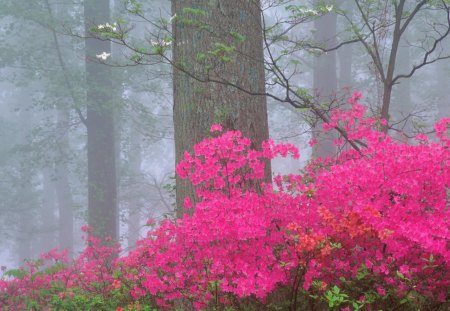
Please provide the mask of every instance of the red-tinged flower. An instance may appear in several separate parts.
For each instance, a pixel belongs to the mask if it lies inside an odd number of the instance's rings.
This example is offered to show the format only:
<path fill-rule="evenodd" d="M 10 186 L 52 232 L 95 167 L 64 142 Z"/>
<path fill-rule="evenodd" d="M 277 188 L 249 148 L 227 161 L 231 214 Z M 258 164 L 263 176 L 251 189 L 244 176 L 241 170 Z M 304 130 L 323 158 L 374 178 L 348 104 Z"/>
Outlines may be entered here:
<path fill-rule="evenodd" d="M 293 231 L 297 230 L 298 227 L 297 226 L 295 223 L 290 223 L 287 225 L 287 229 Z"/>
<path fill-rule="evenodd" d="M 116 311 L 124 311 L 123 307 L 118 307 L 117 306 Z"/>
<path fill-rule="evenodd" d="M 120 288 L 121 286 L 121 281 L 116 279 L 116 280 L 113 281 L 112 286 L 116 289 Z"/>

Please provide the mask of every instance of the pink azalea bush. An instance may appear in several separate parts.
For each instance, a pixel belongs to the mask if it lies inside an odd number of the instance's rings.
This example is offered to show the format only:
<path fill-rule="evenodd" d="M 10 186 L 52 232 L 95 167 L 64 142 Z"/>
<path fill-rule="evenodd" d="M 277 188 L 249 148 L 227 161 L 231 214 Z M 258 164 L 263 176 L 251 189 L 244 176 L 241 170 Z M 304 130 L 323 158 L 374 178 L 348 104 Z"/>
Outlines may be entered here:
<path fill-rule="evenodd" d="M 274 177 L 274 185 L 263 182 L 265 160 L 280 156 L 299 157 L 297 149 L 289 144 L 277 144 L 269 140 L 258 150 L 251 149 L 251 142 L 238 131 L 223 132 L 220 125 L 211 126 L 211 136 L 195 146 L 176 167 L 179 176 L 190 180 L 196 188 L 196 200 L 185 199 L 184 207 L 193 211 L 176 220 L 165 220 L 149 232 L 147 238 L 140 241 L 137 249 L 126 256 L 113 259 L 118 248 L 92 238 L 83 254 L 71 263 L 58 253 L 50 253 L 42 260 L 53 260 L 56 264 L 33 264 L 26 270 L 19 270 L 0 281 L 0 305 L 10 306 L 3 310 L 41 310 L 86 304 L 86 309 L 105 310 L 135 310 L 174 309 L 181 304 L 184 309 L 213 309 L 280 310 L 326 309 L 347 310 L 376 310 L 403 306 L 410 309 L 435 309 L 448 307 L 450 299 L 450 228 L 449 216 L 450 158 L 449 117 L 436 123 L 436 142 L 424 135 L 418 135 L 415 144 L 400 143 L 376 129 L 386 121 L 365 117 L 365 107 L 358 102 L 362 95 L 355 93 L 350 100 L 350 109 L 333 111 L 330 122 L 324 125 L 325 132 L 339 126 L 348 133 L 348 139 L 361 148 L 345 151 L 338 158 L 314 160 L 302 173 Z"/>
<path fill-rule="evenodd" d="M 60 252 L 53 250 L 40 256 L 37 260 L 28 261 L 23 268 L 7 271 L 0 281 L 0 310 L 112 310 L 115 306 L 118 297 L 122 301 L 128 301 L 126 295 L 123 295 L 117 287 L 118 281 L 114 260 L 119 251 L 119 246 L 108 239 L 103 241 L 92 236 L 86 236 L 85 241 L 87 246 L 75 260 L 70 260 L 66 251 Z M 84 226 L 83 231 L 89 233 L 90 229 Z"/>

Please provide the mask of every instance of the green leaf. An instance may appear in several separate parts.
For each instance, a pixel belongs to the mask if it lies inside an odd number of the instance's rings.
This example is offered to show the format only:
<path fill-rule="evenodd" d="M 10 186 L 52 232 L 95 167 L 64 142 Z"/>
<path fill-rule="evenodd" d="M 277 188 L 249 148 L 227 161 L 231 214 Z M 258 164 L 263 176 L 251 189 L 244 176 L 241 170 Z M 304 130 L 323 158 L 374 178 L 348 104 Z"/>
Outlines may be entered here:
<path fill-rule="evenodd" d="M 28 276 L 28 272 L 22 269 L 13 269 L 6 271 L 4 274 L 4 276 L 11 277 L 15 278 L 20 279 L 24 278 L 27 274 Z"/>
<path fill-rule="evenodd" d="M 243 35 L 235 31 L 230 31 L 230 35 L 234 38 L 233 39 L 241 43 L 245 41 L 246 39 L 247 38 Z"/>
<path fill-rule="evenodd" d="M 401 272 L 397 270 L 396 273 L 396 274 L 400 279 L 404 280 L 405 278 L 405 277 Z"/>
<path fill-rule="evenodd" d="M 200 16 L 206 16 L 207 14 L 208 13 L 204 10 L 191 7 L 190 7 L 183 8 L 183 14 L 190 14 Z"/>

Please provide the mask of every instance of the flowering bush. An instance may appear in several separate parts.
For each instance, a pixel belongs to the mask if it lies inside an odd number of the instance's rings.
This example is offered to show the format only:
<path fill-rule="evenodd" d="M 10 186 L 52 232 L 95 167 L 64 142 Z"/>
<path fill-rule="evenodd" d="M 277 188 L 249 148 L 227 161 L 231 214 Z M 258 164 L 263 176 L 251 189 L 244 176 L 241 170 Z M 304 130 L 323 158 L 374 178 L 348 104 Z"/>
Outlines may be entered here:
<path fill-rule="evenodd" d="M 202 309 L 291 310 L 315 309 L 376 310 L 403 306 L 408 309 L 448 308 L 450 297 L 450 224 L 449 220 L 450 142 L 447 131 L 450 118 L 443 119 L 435 126 L 437 141 L 433 142 L 425 135 L 418 136 L 416 145 L 400 144 L 375 128 L 385 121 L 364 117 L 365 109 L 359 102 L 361 95 L 356 92 L 350 100 L 351 110 L 335 110 L 329 123 L 324 125 L 325 132 L 337 126 L 344 129 L 355 146 L 364 146 L 359 150 L 351 149 L 335 159 L 321 159 L 311 162 L 302 174 L 275 177 L 273 185 L 263 183 L 264 161 L 280 155 L 298 157 L 298 152 L 294 146 L 287 144 L 278 145 L 269 140 L 258 150 L 251 149 L 251 142 L 238 131 L 223 132 L 220 125 L 211 126 L 211 136 L 194 147 L 193 153 L 187 153 L 176 169 L 181 178 L 189 178 L 196 188 L 197 203 L 185 199 L 185 208 L 194 210 L 180 219 L 163 221 L 140 242 L 137 249 L 126 256 L 112 259 L 118 248 L 89 237 L 87 249 L 71 264 L 63 255 L 53 252 L 41 259 L 54 261 L 53 265 L 39 261 L 29 265 L 28 270 L 15 270 L 0 282 L 0 304 L 8 306 L 5 310 L 44 309 L 150 310 L 154 307 L 169 309 Z"/>
<path fill-rule="evenodd" d="M 60 252 L 54 250 L 42 255 L 39 259 L 27 262 L 26 266 L 20 269 L 6 271 L 0 282 L 0 311 L 27 310 L 115 310 L 117 306 L 124 305 L 135 306 L 128 289 L 120 283 L 120 271 L 115 263 L 114 259 L 119 250 L 118 245 L 108 241 L 104 241 L 88 235 L 85 239 L 87 246 L 81 254 L 73 261 L 69 259 L 66 251 Z M 82 231 L 89 232 L 89 228 L 84 227 Z M 131 307 L 126 310 L 139 310 Z"/>

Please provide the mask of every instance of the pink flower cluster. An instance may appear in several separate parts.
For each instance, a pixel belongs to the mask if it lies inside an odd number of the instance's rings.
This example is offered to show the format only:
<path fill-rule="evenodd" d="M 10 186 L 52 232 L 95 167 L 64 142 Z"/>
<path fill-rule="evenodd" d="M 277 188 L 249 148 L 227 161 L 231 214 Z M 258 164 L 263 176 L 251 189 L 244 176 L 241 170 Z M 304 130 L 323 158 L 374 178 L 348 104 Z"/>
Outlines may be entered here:
<path fill-rule="evenodd" d="M 54 302 L 56 297 L 61 301 L 72 298 L 81 293 L 93 296 L 97 295 L 106 298 L 111 296 L 111 291 L 119 285 L 114 278 L 115 258 L 119 252 L 119 246 L 110 240 L 103 241 L 91 236 L 86 236 L 85 240 L 87 245 L 83 252 L 73 261 L 69 259 L 67 251 L 60 252 L 53 250 L 41 255 L 39 259 L 28 261 L 25 267 L 7 272 L 3 279 L 0 279 L 0 311 L 30 310 L 30 302 L 34 306 L 48 307 Z M 88 234 L 90 230 L 87 226 L 81 229 Z M 52 308 L 44 308 L 41 310 L 49 310 Z"/>
<path fill-rule="evenodd" d="M 359 306 L 398 300 L 420 303 L 418 296 L 437 302 L 448 302 L 450 289 L 450 221 L 449 199 L 450 179 L 450 153 L 448 131 L 449 117 L 435 124 L 437 143 L 421 136 L 418 146 L 399 143 L 375 128 L 386 122 L 364 117 L 365 108 L 358 102 L 362 95 L 356 92 L 350 100 L 350 110 L 334 110 L 329 124 L 324 124 L 324 131 L 340 125 L 348 134 L 348 138 L 365 146 L 359 151 L 347 150 L 336 159 L 318 159 L 307 166 L 302 175 L 275 176 L 273 185 L 263 183 L 264 163 L 277 156 L 299 157 L 297 149 L 292 145 L 266 141 L 259 150 L 251 149 L 251 142 L 238 131 L 222 132 L 222 127 L 216 124 L 211 127 L 212 136 L 195 145 L 193 153 L 187 153 L 176 169 L 180 177 L 189 179 L 196 188 L 196 203 L 186 198 L 184 207 L 194 212 L 180 219 L 163 221 L 140 242 L 137 249 L 128 255 L 112 260 L 118 249 L 91 238 L 84 253 L 70 265 L 59 253 L 50 253 L 44 258 L 61 262 L 60 268 L 50 273 L 35 274 L 37 267 L 32 265 L 27 275 L 0 280 L 0 303 L 21 302 L 20 297 L 31 296 L 49 304 L 49 297 L 36 294 L 44 288 L 53 288 L 56 281 L 63 297 L 79 292 L 93 292 L 109 297 L 115 292 L 122 291 L 116 310 L 145 301 L 155 303 L 162 308 L 170 308 L 179 300 L 190 303 L 197 311 L 213 304 L 232 304 L 241 298 L 253 297 L 263 303 L 269 294 L 279 287 L 289 287 L 294 302 L 300 292 L 306 293 L 303 297 L 320 297 L 331 288 L 355 285 L 348 293 Z M 350 309 L 350 299 L 341 306 Z"/>
<path fill-rule="evenodd" d="M 218 137 L 206 139 L 194 148 L 194 154 L 185 153 L 185 158 L 177 167 L 177 173 L 183 178 L 189 178 L 196 187 L 199 201 L 195 206 L 187 199 L 185 208 L 195 208 L 195 213 L 173 222 L 167 221 L 155 230 L 132 257 L 146 268 L 146 274 L 141 293 L 151 292 L 162 306 L 168 306 L 173 299 L 190 298 L 199 309 L 208 303 L 216 293 L 210 291 L 211 284 L 215 284 L 225 302 L 228 293 L 239 297 L 254 296 L 262 300 L 279 285 L 294 286 L 299 279 L 304 290 L 310 290 L 314 280 L 326 288 L 326 284 L 341 284 L 342 277 L 354 280 L 363 269 L 372 275 L 376 283 L 373 290 L 383 297 L 388 289 L 393 295 L 400 296 L 413 290 L 438 300 L 444 300 L 450 284 L 450 270 L 448 190 L 450 183 L 450 153 L 442 134 L 440 143 L 427 143 L 416 146 L 397 143 L 373 127 L 384 122 L 364 117 L 364 107 L 357 101 L 360 97 L 357 93 L 350 102 L 350 111 L 335 111 L 332 120 L 345 127 L 352 140 L 363 140 L 368 146 L 359 153 L 353 150 L 343 153 L 331 167 L 327 161 L 315 161 L 307 168 L 305 175 L 278 176 L 274 179 L 276 188 L 262 183 L 264 159 L 291 154 L 298 158 L 298 151 L 291 145 L 277 145 L 270 141 L 264 144 L 261 151 L 251 150 L 250 141 L 238 132 L 227 132 Z M 221 127 L 213 126 L 213 131 L 221 131 Z M 324 126 L 334 127 L 336 123 Z"/>

